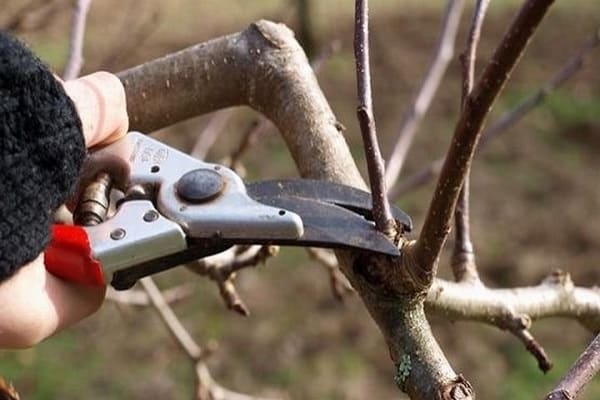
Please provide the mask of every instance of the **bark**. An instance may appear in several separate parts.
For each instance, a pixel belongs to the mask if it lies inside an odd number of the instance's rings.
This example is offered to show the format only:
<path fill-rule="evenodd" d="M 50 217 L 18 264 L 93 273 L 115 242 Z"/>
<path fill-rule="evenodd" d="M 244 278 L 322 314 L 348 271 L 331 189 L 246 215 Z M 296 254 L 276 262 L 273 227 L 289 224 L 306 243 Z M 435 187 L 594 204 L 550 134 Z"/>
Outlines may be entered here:
<path fill-rule="evenodd" d="M 544 400 L 570 400 L 576 398 L 585 385 L 600 371 L 600 334 L 594 338 L 590 344 L 566 374 L 552 391 L 546 396 Z"/>
<path fill-rule="evenodd" d="M 439 255 L 449 233 L 452 217 L 463 182 L 470 168 L 476 147 L 485 121 L 495 100 L 505 85 L 511 72 L 539 24 L 552 4 L 554 0 L 529 0 L 523 5 L 495 51 L 470 95 L 465 100 L 463 109 L 456 125 L 453 138 L 424 223 L 414 250 L 414 255 L 424 275 L 431 281 L 436 276 Z"/>
<path fill-rule="evenodd" d="M 127 95 L 131 129 L 149 132 L 197 115 L 232 106 L 247 105 L 267 116 L 280 130 L 302 177 L 334 181 L 362 188 L 366 187 L 358 171 L 342 133 L 342 125 L 338 122 L 318 85 L 317 81 L 305 55 L 289 30 L 285 26 L 259 20 L 244 31 L 203 43 L 120 73 Z M 469 384 L 452 370 L 436 342 L 426 321 L 422 306 L 423 295 L 426 288 L 413 272 L 415 265 L 409 254 L 399 259 L 391 259 L 347 252 L 338 252 L 342 270 L 357 290 L 387 340 L 393 360 L 398 367 L 404 366 L 401 385 L 413 399 L 449 399 L 470 398 L 472 391 Z M 410 356 L 409 369 L 406 365 L 406 358 Z"/>
<path fill-rule="evenodd" d="M 122 72 L 118 74 L 124 84 L 127 95 L 131 129 L 147 133 L 186 119 L 230 106 L 247 105 L 264 114 L 279 128 L 295 161 L 300 173 L 303 177 L 336 181 L 364 188 L 366 187 L 353 160 L 342 133 L 342 126 L 336 119 L 316 80 L 315 76 L 301 48 L 294 39 L 293 33 L 283 26 L 265 21 L 261 21 L 253 24 L 243 32 L 223 37 L 185 49 L 181 51 Z"/>
<path fill-rule="evenodd" d="M 481 286 L 457 283 L 440 280 L 436 280 L 429 291 L 426 304 L 429 310 L 445 315 L 452 319 L 478 321 L 495 325 L 501 325 L 505 320 L 519 316 L 526 316 L 529 320 L 534 320 L 551 317 L 566 317 L 575 319 L 593 333 L 600 333 L 600 289 L 576 287 L 567 274 L 556 272 L 536 286 L 510 289 L 492 289 Z"/>

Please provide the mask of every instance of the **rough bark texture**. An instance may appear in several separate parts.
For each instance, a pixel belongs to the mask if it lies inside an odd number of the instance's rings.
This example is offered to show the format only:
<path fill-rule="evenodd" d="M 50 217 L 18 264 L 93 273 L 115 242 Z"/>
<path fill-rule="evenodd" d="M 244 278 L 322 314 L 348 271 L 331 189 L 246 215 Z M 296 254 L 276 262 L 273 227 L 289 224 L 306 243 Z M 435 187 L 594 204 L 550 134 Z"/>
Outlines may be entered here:
<path fill-rule="evenodd" d="M 365 188 L 342 133 L 342 126 L 336 119 L 327 101 L 319 88 L 316 78 L 304 53 L 294 38 L 293 33 L 284 26 L 265 21 L 259 21 L 240 33 L 223 37 L 185 49 L 181 51 L 122 72 L 118 75 L 125 85 L 128 101 L 131 129 L 149 132 L 192 117 L 230 106 L 247 105 L 264 114 L 279 128 L 302 176 L 318 179 L 333 180 Z"/>
<path fill-rule="evenodd" d="M 260 20 L 242 32 L 210 41 L 128 70 L 119 74 L 125 86 L 132 129 L 149 132 L 188 118 L 229 106 L 248 105 L 270 118 L 281 131 L 302 177 L 334 181 L 358 187 L 365 188 L 365 184 L 358 171 L 341 131 L 341 127 L 320 89 L 306 57 L 290 31 L 282 25 Z M 413 399 L 455 399 L 470 398 L 472 391 L 469 384 L 453 371 L 436 342 L 426 321 L 422 304 L 425 288 L 413 271 L 415 264 L 409 262 L 413 258 L 390 259 L 340 251 L 341 268 L 358 292 L 389 343 L 391 356 L 399 369 L 403 365 L 401 385 Z"/>

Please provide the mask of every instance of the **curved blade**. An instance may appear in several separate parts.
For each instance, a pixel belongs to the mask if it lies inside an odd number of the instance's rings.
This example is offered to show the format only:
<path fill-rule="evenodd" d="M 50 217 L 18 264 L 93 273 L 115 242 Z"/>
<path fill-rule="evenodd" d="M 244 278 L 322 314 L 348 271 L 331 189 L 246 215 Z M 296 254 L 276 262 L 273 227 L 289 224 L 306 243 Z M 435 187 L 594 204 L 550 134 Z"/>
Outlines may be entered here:
<path fill-rule="evenodd" d="M 268 195 L 264 196 L 253 193 L 251 197 L 262 203 L 294 212 L 301 217 L 304 227 L 304 234 L 299 239 L 281 240 L 267 240 L 274 244 L 316 247 L 360 249 L 395 256 L 399 256 L 399 250 L 387 237 L 375 229 L 374 224 L 363 217 L 341 207 L 331 204 L 300 197 L 280 195 L 272 196 Z M 247 238 L 248 242 L 259 243 L 265 241 L 260 238 Z"/>
<path fill-rule="evenodd" d="M 333 204 L 353 211 L 372 219 L 371 213 L 372 205 L 371 194 L 365 191 L 348 186 L 331 182 L 325 181 L 306 179 L 286 179 L 284 180 L 269 180 L 250 183 L 246 185 L 248 194 L 253 198 L 262 197 L 292 196 L 311 199 Z M 404 211 L 392 205 L 392 213 L 395 220 L 402 224 L 404 232 L 410 232 L 412 229 L 412 220 Z"/>

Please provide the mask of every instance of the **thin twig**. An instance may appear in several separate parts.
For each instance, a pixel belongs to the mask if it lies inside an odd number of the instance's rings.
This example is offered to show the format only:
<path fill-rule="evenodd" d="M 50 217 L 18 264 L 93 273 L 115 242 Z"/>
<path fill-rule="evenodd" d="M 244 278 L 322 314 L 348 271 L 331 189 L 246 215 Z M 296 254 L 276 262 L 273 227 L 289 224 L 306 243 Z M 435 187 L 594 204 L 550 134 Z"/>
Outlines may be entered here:
<path fill-rule="evenodd" d="M 545 400 L 571 400 L 575 399 L 583 388 L 600 370 L 600 333 L 594 339 L 573 365 L 567 373 L 549 394 L 545 398 Z"/>
<path fill-rule="evenodd" d="M 339 268 L 339 264 L 337 258 L 333 252 L 329 250 L 317 248 L 307 248 L 307 251 L 311 258 L 315 260 L 326 268 L 329 274 L 330 287 L 334 296 L 338 301 L 343 302 L 347 295 L 356 293 L 348 281 L 341 272 Z"/>
<path fill-rule="evenodd" d="M 385 172 L 384 164 L 377 139 L 375 122 L 373 114 L 369 52 L 368 0 L 356 0 L 355 7 L 355 25 L 354 48 L 356 63 L 358 98 L 357 116 L 359 121 L 364 144 L 372 196 L 374 222 L 377 229 L 391 237 L 395 236 L 395 227 L 388 199 L 386 186 L 384 178 Z"/>
<path fill-rule="evenodd" d="M 543 347 L 538 343 L 529 330 L 525 329 L 510 330 L 525 346 L 526 348 L 534 357 L 537 360 L 539 369 L 546 374 L 553 366 L 553 364 L 547 355 Z"/>
<path fill-rule="evenodd" d="M 319 54 L 311 61 L 311 65 L 316 75 L 319 75 L 323 67 L 326 63 L 332 56 L 340 51 L 341 47 L 341 42 L 338 40 L 332 40 L 328 45 L 323 47 Z"/>
<path fill-rule="evenodd" d="M 482 149 L 493 138 L 505 132 L 511 127 L 518 122 L 530 111 L 545 100 L 548 95 L 563 84 L 574 75 L 579 72 L 584 64 L 585 57 L 600 43 L 600 30 L 591 37 L 585 43 L 560 69 L 555 75 L 536 92 L 522 100 L 517 106 L 503 114 L 482 133 L 480 142 L 478 146 L 478 150 Z M 395 199 L 429 182 L 440 173 L 443 162 L 443 158 L 439 158 L 407 178 L 397 184 L 390 192 L 390 198 Z"/>
<path fill-rule="evenodd" d="M 120 64 L 124 64 L 134 57 L 137 52 L 142 46 L 151 36 L 154 31 L 158 29 L 161 13 L 157 10 L 153 10 L 151 14 L 133 27 L 131 15 L 137 15 L 140 6 L 135 2 L 129 2 L 129 9 L 123 13 L 124 16 L 123 25 L 119 33 L 118 37 L 127 37 L 127 40 L 122 41 L 111 49 L 111 53 L 106 56 L 99 64 L 103 69 L 112 70 Z"/>
<path fill-rule="evenodd" d="M 464 109 L 456 126 L 453 138 L 421 232 L 414 248 L 414 257 L 424 276 L 431 280 L 435 276 L 439 255 L 448 235 L 453 214 L 461 187 L 473 158 L 483 125 L 495 100 L 503 88 L 510 74 L 536 29 L 554 0 L 528 0 L 523 6 L 488 63 L 472 93 L 466 100 Z"/>
<path fill-rule="evenodd" d="M 66 2 L 59 0 L 31 0 L 23 5 L 4 23 L 2 25 L 2 29 L 16 33 L 23 33 L 27 31 L 33 31 L 42 29 L 52 22 L 55 14 L 67 5 Z M 31 19 L 35 19 L 35 23 L 30 22 Z"/>
<path fill-rule="evenodd" d="M 230 108 L 226 109 L 220 110 L 212 114 L 209 121 L 197 138 L 196 142 L 190 154 L 194 157 L 201 160 L 205 159 L 206 156 L 214 144 L 219 134 L 222 132 L 230 118 L 234 115 L 236 109 Z"/>
<path fill-rule="evenodd" d="M 163 296 L 151 277 L 146 277 L 139 280 L 142 286 L 149 298 L 152 304 L 167 327 L 180 346 L 192 361 L 197 361 L 202 359 L 204 353 L 201 347 L 196 343 L 187 330 L 182 324 L 173 311 Z"/>
<path fill-rule="evenodd" d="M 455 224 L 455 238 L 456 238 L 451 260 L 451 265 L 454 276 L 457 281 L 467 280 L 474 281 L 479 281 L 476 264 L 473 245 L 470 233 L 470 215 L 469 204 L 470 182 L 470 168 L 466 174 L 456 207 L 454 214 Z M 477 48 L 486 11 L 489 4 L 489 0 L 478 0 L 476 4 L 473 16 L 465 50 L 461 55 L 463 82 L 463 86 L 461 104 L 461 109 L 464 108 L 465 101 L 472 91 L 474 85 L 476 56 Z"/>
<path fill-rule="evenodd" d="M 269 132 L 268 128 L 272 127 L 272 123 L 267 118 L 259 117 L 253 121 L 243 135 L 241 141 L 231 154 L 229 161 L 229 165 L 240 175 L 245 175 L 245 171 L 241 163 L 241 159 L 251 147 L 255 145 L 262 136 Z"/>
<path fill-rule="evenodd" d="M 239 248 L 233 248 L 227 251 L 189 263 L 186 265 L 189 270 L 202 276 L 205 276 L 216 282 L 222 297 L 228 309 L 234 311 L 243 316 L 247 316 L 251 313 L 237 292 L 234 282 L 236 272 L 244 268 L 252 267 L 265 262 L 267 258 L 275 256 L 278 251 L 278 246 L 251 246 L 244 249 L 240 253 Z"/>
<path fill-rule="evenodd" d="M 196 343 L 189 333 L 181 323 L 162 295 L 159 289 L 150 276 L 139 280 L 142 286 L 149 298 L 153 306 L 181 348 L 194 364 L 195 368 L 197 381 L 196 396 L 196 400 L 261 400 L 261 398 L 251 396 L 227 390 L 218 384 L 212 377 L 204 361 L 206 357 L 212 353 L 211 349 L 204 350 Z"/>
<path fill-rule="evenodd" d="M 63 80 L 69 80 L 77 78 L 79 76 L 83 63 L 83 48 L 87 17 L 92 0 L 77 0 L 73 9 L 72 24 L 69 47 L 69 55 L 63 75 Z"/>
<path fill-rule="evenodd" d="M 495 317 L 494 323 L 498 328 L 509 331 L 514 336 L 521 341 L 527 350 L 538 361 L 538 366 L 543 373 L 547 373 L 551 369 L 553 365 L 542 346 L 538 343 L 529 330 L 532 322 L 530 317 L 526 314 L 520 314 L 511 309 L 507 308 L 504 315 Z M 481 285 L 475 290 L 481 290 L 482 286 Z M 465 286 L 465 290 L 469 290 L 469 286 Z"/>
<path fill-rule="evenodd" d="M 464 8 L 464 0 L 448 0 L 434 57 L 431 63 L 420 88 L 410 108 L 405 112 L 397 134 L 397 141 L 387 164 L 385 179 L 387 186 L 392 188 L 397 180 L 416 132 L 436 93 L 454 53 L 455 41 L 461 16 Z"/>
<path fill-rule="evenodd" d="M 140 290 L 117 291 L 109 287 L 106 295 L 106 299 L 122 305 L 125 305 L 141 307 L 153 305 L 152 304 L 149 297 L 144 291 Z M 191 296 L 193 292 L 193 286 L 188 284 L 184 284 L 163 291 L 162 296 L 168 304 L 172 304 L 177 303 Z"/>
<path fill-rule="evenodd" d="M 508 112 L 503 114 L 490 128 L 486 130 L 482 136 L 480 146 L 486 145 L 492 139 L 512 126 L 536 106 L 540 104 L 555 90 L 566 82 L 570 78 L 582 69 L 584 65 L 585 57 L 593 50 L 600 45 L 600 28 L 597 28 L 596 32 L 586 39 L 576 52 L 560 69 L 557 73 L 535 93 L 521 101 L 517 106 Z"/>
<path fill-rule="evenodd" d="M 463 81 L 462 104 L 472 92 L 475 80 L 475 71 L 476 55 L 484 19 L 490 0 L 477 0 L 473 16 L 465 50 L 461 55 L 461 60 L 463 67 Z"/>

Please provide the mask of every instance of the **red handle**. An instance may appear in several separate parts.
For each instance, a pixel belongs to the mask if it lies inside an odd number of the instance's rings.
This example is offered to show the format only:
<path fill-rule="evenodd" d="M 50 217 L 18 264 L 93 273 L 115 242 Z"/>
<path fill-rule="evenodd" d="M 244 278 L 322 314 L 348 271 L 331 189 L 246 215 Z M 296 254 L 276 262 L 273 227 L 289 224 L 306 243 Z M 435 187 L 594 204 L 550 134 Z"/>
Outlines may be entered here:
<path fill-rule="evenodd" d="M 92 257 L 92 251 L 88 236 L 85 230 L 81 226 L 59 225 L 52 225 L 52 238 L 50 244 L 44 254 L 44 260 L 46 268 L 51 274 L 68 281 L 95 286 L 101 286 L 105 285 L 101 263 Z"/>

